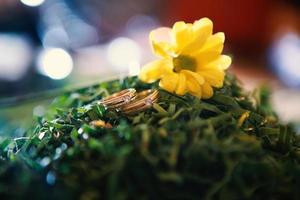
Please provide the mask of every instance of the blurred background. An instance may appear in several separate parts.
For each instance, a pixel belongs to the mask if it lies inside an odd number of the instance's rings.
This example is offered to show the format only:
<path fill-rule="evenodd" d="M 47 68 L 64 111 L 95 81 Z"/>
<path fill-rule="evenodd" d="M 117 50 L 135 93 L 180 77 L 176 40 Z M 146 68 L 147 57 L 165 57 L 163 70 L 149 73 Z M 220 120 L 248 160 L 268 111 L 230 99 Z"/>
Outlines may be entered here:
<path fill-rule="evenodd" d="M 243 82 L 246 88 L 250 90 L 262 84 L 268 84 L 273 88 L 272 102 L 282 121 L 300 123 L 300 0 L 188 0 L 184 1 L 178 0 L 125 0 L 121 1 L 115 0 L 0 0 L 0 136 L 6 132 L 3 124 L 10 124 L 16 127 L 20 133 L 25 130 L 24 124 L 33 117 L 42 115 L 49 101 L 48 99 L 39 99 L 48 91 L 54 92 L 69 88 L 74 88 L 84 86 L 114 77 L 119 78 L 129 75 L 135 75 L 143 64 L 153 59 L 148 40 L 149 31 L 160 26 L 170 26 L 176 21 L 183 20 L 189 23 L 203 17 L 210 17 L 214 22 L 214 32 L 222 31 L 226 33 L 226 47 L 225 52 L 233 56 L 233 64 L 230 70 Z"/>

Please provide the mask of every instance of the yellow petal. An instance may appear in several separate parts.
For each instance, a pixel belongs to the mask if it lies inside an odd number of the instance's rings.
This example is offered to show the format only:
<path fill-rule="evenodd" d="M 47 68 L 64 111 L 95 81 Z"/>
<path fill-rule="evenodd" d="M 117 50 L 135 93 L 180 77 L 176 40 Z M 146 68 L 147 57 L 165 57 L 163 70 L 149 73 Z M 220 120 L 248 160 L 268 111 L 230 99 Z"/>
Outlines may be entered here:
<path fill-rule="evenodd" d="M 226 69 L 231 65 L 232 61 L 231 57 L 226 55 L 221 55 L 221 57 L 218 64 L 218 67 L 224 70 Z"/>
<path fill-rule="evenodd" d="M 173 48 L 170 44 L 162 42 L 158 43 L 157 43 L 153 41 L 152 44 L 152 49 L 154 54 L 162 58 L 166 58 L 171 56 L 172 54 Z"/>
<path fill-rule="evenodd" d="M 169 73 L 172 73 L 172 64 L 170 60 L 164 59 L 162 60 L 157 60 L 149 63 L 144 66 L 141 70 L 139 77 L 142 81 L 149 83 L 151 83 L 161 78 L 165 75 Z"/>
<path fill-rule="evenodd" d="M 197 67 L 197 70 L 200 71 L 204 69 L 212 69 L 225 70 L 230 66 L 232 61 L 230 56 L 224 55 L 220 55 L 220 56 L 215 59 L 215 60 L 211 62 L 206 65 L 202 65 L 201 67 Z"/>
<path fill-rule="evenodd" d="M 161 87 L 169 92 L 173 93 L 175 90 L 177 86 L 179 80 L 179 76 L 178 73 L 171 73 L 167 75 L 166 75 L 160 80 L 159 85 Z"/>
<path fill-rule="evenodd" d="M 204 83 L 202 86 L 202 97 L 205 99 L 207 99 L 213 96 L 213 90 L 211 86 L 207 83 Z"/>
<path fill-rule="evenodd" d="M 201 88 L 198 92 L 194 93 L 190 91 L 189 92 L 190 94 L 200 99 L 202 98 L 202 90 Z"/>
<path fill-rule="evenodd" d="M 212 21 L 208 18 L 201 18 L 203 19 L 198 20 L 193 23 L 193 31 L 198 37 L 198 35 L 202 35 L 204 31 L 206 34 L 203 35 L 211 35 L 212 33 L 213 25 Z"/>
<path fill-rule="evenodd" d="M 187 70 L 182 70 L 179 72 L 185 74 L 186 78 L 186 82 L 187 86 L 186 86 L 189 93 L 199 98 L 201 98 L 201 94 L 202 94 L 201 90 L 201 86 L 204 82 L 204 78 L 201 75 L 191 71 Z"/>
<path fill-rule="evenodd" d="M 164 58 L 166 58 L 172 55 L 173 55 L 175 50 L 173 45 L 171 43 L 171 29 L 169 28 L 159 28 L 150 32 L 149 37 L 150 42 L 152 46 L 153 53 L 158 56 Z"/>
<path fill-rule="evenodd" d="M 223 32 L 219 32 L 219 33 L 214 34 L 208 38 L 202 50 L 202 51 L 209 50 L 217 50 L 221 52 L 223 49 L 224 42 L 225 40 L 225 36 Z"/>
<path fill-rule="evenodd" d="M 220 57 L 220 54 L 218 52 L 210 51 L 203 51 L 205 52 L 201 52 L 196 55 L 192 56 L 196 59 L 197 67 L 197 71 L 202 69 L 206 66 L 212 62 L 216 60 Z"/>
<path fill-rule="evenodd" d="M 199 84 L 193 79 L 188 79 L 187 81 L 186 79 L 187 88 L 188 92 L 193 93 L 197 93 L 202 90 L 201 89 L 201 88 Z"/>
<path fill-rule="evenodd" d="M 184 54 L 189 54 L 198 50 L 201 49 L 201 48 L 207 39 L 212 35 L 213 25 L 212 21 L 210 19 L 206 18 L 202 18 L 202 19 L 195 21 L 192 27 L 193 36 L 193 40 L 190 44 L 186 46 L 182 52 Z"/>
<path fill-rule="evenodd" d="M 198 82 L 199 85 L 202 85 L 204 83 L 204 79 L 200 74 L 187 70 L 181 70 L 180 72 L 185 74 L 188 79 L 193 79 L 197 82 Z"/>
<path fill-rule="evenodd" d="M 218 33 L 217 33 L 209 37 L 206 41 L 204 45 L 199 51 L 195 51 L 195 52 L 191 54 L 195 57 L 201 57 L 202 63 L 208 63 L 212 61 L 211 58 L 215 59 L 220 56 L 223 50 L 224 42 L 225 38 L 224 33 L 220 33 L 222 32 Z M 205 58 L 206 56 L 206 60 Z"/>
<path fill-rule="evenodd" d="M 223 86 L 224 79 L 225 75 L 225 73 L 224 71 L 217 68 L 213 68 L 209 69 L 205 69 L 197 72 L 203 77 L 204 77 L 205 81 L 212 86 L 217 87 L 219 87 L 218 88 Z"/>
<path fill-rule="evenodd" d="M 179 95 L 183 95 L 185 94 L 187 89 L 186 86 L 186 75 L 185 77 L 184 73 L 179 73 L 179 77 L 177 87 L 175 92 L 177 92 L 175 93 Z"/>
<path fill-rule="evenodd" d="M 232 60 L 230 56 L 225 55 L 221 55 L 220 58 L 215 61 L 216 62 L 211 63 L 211 65 L 215 65 L 216 66 L 220 69 L 225 70 L 231 65 Z"/>
<path fill-rule="evenodd" d="M 178 53 L 183 50 L 183 49 L 186 45 L 190 43 L 190 42 L 193 38 L 192 37 L 192 25 L 190 24 L 186 24 L 185 22 L 181 21 L 180 22 L 176 22 L 173 26 L 172 31 L 172 37 L 176 46 L 176 52 Z"/>

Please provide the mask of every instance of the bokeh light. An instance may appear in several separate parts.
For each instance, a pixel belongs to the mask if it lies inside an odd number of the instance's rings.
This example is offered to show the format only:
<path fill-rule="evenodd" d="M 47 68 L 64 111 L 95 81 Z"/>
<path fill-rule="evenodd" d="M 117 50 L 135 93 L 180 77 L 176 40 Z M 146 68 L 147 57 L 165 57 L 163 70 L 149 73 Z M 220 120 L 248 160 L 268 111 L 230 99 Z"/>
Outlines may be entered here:
<path fill-rule="evenodd" d="M 70 43 L 68 35 L 65 30 L 61 27 L 53 27 L 46 31 L 42 38 L 42 43 L 44 47 L 48 47 L 55 48 L 53 47 L 60 48 L 66 48 L 70 46 L 69 43 Z"/>
<path fill-rule="evenodd" d="M 14 81 L 18 80 L 23 77 L 28 69 L 32 59 L 32 47 L 30 43 L 27 39 L 28 38 L 21 36 L 23 35 L 1 33 L 0 36 L 0 79 L 12 81 Z M 17 60 L 16 58 L 16 54 L 18 58 Z"/>
<path fill-rule="evenodd" d="M 300 38 L 297 34 L 293 33 L 287 33 L 287 34 L 283 36 L 280 40 L 276 41 L 271 51 L 270 56 L 270 60 L 277 74 L 282 81 L 287 85 L 291 87 L 300 87 Z"/>
<path fill-rule="evenodd" d="M 63 49 L 57 48 L 49 48 L 51 49 L 46 49 L 41 52 L 38 58 L 38 68 L 41 73 L 53 79 L 61 79 L 65 78 L 72 72 L 73 66 L 73 62 L 72 58 L 68 52 Z"/>
<path fill-rule="evenodd" d="M 137 76 L 140 72 L 140 67 L 141 67 L 139 62 L 135 61 L 131 61 L 133 62 L 129 63 L 129 76 Z"/>
<path fill-rule="evenodd" d="M 119 38 L 114 39 L 109 45 L 107 53 L 107 57 L 109 62 L 115 67 L 122 71 L 122 69 L 128 70 L 129 64 L 133 62 L 139 62 L 141 58 L 141 52 L 140 48 L 136 42 L 128 38 L 123 37 L 119 37 Z"/>
<path fill-rule="evenodd" d="M 42 40 L 43 47 L 51 47 L 68 49 L 72 49 L 72 50 L 91 45 L 97 43 L 99 39 L 97 29 L 92 25 L 77 12 L 72 9 L 71 4 L 64 1 L 53 0 L 51 1 L 47 1 L 47 3 L 39 9 L 41 14 L 38 25 L 39 27 L 39 36 Z"/>
<path fill-rule="evenodd" d="M 151 16 L 138 14 L 139 15 L 132 16 L 128 21 L 126 25 L 126 31 L 129 33 L 133 34 L 139 31 L 148 32 L 154 29 L 155 28 L 159 27 L 160 23 L 157 20 L 157 19 Z"/>
<path fill-rule="evenodd" d="M 34 7 L 39 6 L 44 3 L 45 0 L 20 0 L 22 3 L 28 6 Z"/>

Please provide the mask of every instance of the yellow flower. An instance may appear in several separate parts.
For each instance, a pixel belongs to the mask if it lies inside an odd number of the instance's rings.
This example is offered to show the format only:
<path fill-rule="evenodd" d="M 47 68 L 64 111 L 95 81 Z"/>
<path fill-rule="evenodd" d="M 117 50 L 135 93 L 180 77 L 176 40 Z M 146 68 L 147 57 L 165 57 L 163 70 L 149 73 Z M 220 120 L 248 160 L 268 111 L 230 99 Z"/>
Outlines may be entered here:
<path fill-rule="evenodd" d="M 154 54 L 159 57 L 159 59 L 149 63 L 145 66 L 142 69 L 139 76 L 142 81 L 149 83 L 160 80 L 159 85 L 167 91 L 181 95 L 189 93 L 200 98 L 210 98 L 213 94 L 213 87 L 219 88 L 223 86 L 225 71 L 231 64 L 231 57 L 222 54 L 225 37 L 223 32 L 212 34 L 213 24 L 211 20 L 207 18 L 203 18 L 193 23 L 177 22 L 173 25 L 172 29 L 168 28 L 160 28 L 152 31 L 149 36 Z M 164 36 L 160 33 L 163 31 L 168 34 L 166 38 L 158 38 Z"/>

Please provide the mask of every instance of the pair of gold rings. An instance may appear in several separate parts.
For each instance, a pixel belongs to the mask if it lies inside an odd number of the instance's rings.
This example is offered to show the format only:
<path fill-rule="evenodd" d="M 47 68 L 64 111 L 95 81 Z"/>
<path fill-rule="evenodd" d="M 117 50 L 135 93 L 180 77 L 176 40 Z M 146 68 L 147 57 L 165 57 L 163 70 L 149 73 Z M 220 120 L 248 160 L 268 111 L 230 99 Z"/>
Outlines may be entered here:
<path fill-rule="evenodd" d="M 158 90 L 152 89 L 145 90 L 137 93 L 135 89 L 133 88 L 129 88 L 113 94 L 101 100 L 100 101 L 99 103 L 103 105 L 107 108 L 109 109 L 113 109 L 119 112 L 121 112 L 127 115 L 131 115 L 143 111 L 152 107 L 154 103 L 158 101 L 159 95 L 159 94 Z"/>

